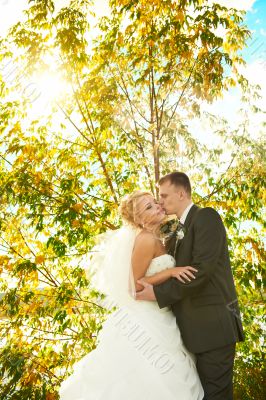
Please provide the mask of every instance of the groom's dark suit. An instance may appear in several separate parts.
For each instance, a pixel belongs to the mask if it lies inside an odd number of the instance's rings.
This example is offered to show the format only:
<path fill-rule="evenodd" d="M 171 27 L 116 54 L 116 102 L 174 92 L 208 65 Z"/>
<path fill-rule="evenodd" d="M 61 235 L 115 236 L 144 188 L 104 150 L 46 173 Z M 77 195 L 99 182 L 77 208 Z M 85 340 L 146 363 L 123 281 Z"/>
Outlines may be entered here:
<path fill-rule="evenodd" d="M 198 371 L 205 391 L 205 399 L 232 400 L 232 388 L 225 383 L 231 381 L 235 343 L 243 340 L 243 331 L 238 307 L 237 298 L 230 265 L 225 228 L 218 213 L 212 208 L 199 208 L 193 204 L 184 223 L 185 237 L 177 243 L 176 256 L 176 266 L 194 266 L 197 270 L 196 279 L 184 284 L 176 279 L 172 278 L 161 284 L 154 286 L 154 292 L 160 309 L 170 305 L 175 315 L 184 343 L 188 350 L 196 354 Z M 168 252 L 173 255 L 175 244 L 175 236 L 168 244 Z M 217 365 L 219 370 L 216 374 Z"/>

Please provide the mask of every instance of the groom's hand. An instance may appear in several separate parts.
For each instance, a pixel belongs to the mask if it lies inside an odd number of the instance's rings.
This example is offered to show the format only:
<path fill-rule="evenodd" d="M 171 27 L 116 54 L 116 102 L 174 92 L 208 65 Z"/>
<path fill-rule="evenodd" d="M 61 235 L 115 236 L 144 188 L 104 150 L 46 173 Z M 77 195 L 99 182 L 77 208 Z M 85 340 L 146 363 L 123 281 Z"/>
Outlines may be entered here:
<path fill-rule="evenodd" d="M 140 291 L 136 292 L 136 300 L 147 300 L 152 301 L 156 300 L 156 298 L 154 294 L 153 285 L 152 285 L 141 280 L 138 280 L 137 283 L 138 283 L 144 287 L 144 289 Z"/>

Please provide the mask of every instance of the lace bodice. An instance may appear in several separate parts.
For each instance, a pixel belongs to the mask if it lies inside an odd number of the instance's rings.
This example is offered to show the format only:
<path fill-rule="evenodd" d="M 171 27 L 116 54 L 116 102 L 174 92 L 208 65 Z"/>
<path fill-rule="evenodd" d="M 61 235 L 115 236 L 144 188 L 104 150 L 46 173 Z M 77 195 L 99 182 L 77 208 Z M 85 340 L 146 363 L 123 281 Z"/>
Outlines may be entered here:
<path fill-rule="evenodd" d="M 163 254 L 163 255 L 153 258 L 147 270 L 145 275 L 148 276 L 150 276 L 161 271 L 165 269 L 171 268 L 175 266 L 175 261 L 174 257 L 168 254 Z"/>

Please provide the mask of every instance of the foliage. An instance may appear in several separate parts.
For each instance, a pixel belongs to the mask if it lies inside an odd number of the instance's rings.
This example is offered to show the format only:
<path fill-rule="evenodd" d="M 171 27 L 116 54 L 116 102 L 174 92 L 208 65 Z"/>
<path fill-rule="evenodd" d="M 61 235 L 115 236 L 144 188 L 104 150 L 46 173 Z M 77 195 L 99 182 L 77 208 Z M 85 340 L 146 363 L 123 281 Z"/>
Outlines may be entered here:
<path fill-rule="evenodd" d="M 259 135 L 255 140 L 248 124 L 252 109 L 263 125 L 264 112 L 256 106 L 256 90 L 251 90 L 238 68 L 243 61 L 239 54 L 249 34 L 243 23 L 244 13 L 202 1 L 144 1 L 110 0 L 110 17 L 103 17 L 99 24 L 99 34 L 93 42 L 88 19 L 93 13 L 93 3 L 81 0 L 73 0 L 65 7 L 56 10 L 55 1 L 30 1 L 25 22 L 18 23 L 1 43 L 0 156 L 1 197 L 0 212 L 0 237 L 1 349 L 0 399 L 56 399 L 59 384 L 69 374 L 75 361 L 96 347 L 97 335 L 108 312 L 101 305 L 101 295 L 94 290 L 83 268 L 89 266 L 89 257 L 96 234 L 119 227 L 118 206 L 120 198 L 137 187 L 146 187 L 156 194 L 159 175 L 184 166 L 195 186 L 194 199 L 201 205 L 212 205 L 220 211 L 228 230 L 232 261 L 246 328 L 247 340 L 239 349 L 236 365 L 236 395 L 240 398 L 259 399 L 263 389 L 255 376 L 262 372 L 263 286 L 263 203 L 265 195 L 265 144 Z M 204 112 L 204 102 L 212 102 L 235 84 L 242 89 L 248 115 L 244 113 L 239 125 L 233 129 L 228 122 Z M 33 111 L 40 95 L 27 86 L 28 79 L 37 79 L 45 71 L 51 73 L 57 72 L 65 81 L 67 92 L 36 118 Z M 190 120 L 206 119 L 221 141 L 215 149 L 205 145 L 193 134 Z M 218 27 L 224 29 L 225 40 L 218 35 Z M 16 71 L 10 80 L 10 68 Z M 246 382 L 246 370 L 250 379 Z"/>

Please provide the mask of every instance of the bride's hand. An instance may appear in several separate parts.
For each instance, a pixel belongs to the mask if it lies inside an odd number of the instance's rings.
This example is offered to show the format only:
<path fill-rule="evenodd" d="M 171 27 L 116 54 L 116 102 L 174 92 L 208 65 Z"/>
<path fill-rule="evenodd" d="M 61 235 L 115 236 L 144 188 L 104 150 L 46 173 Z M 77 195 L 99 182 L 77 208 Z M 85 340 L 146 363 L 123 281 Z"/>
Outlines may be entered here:
<path fill-rule="evenodd" d="M 143 277 L 144 278 L 140 278 L 137 282 L 136 288 L 136 292 L 142 291 L 144 289 L 144 285 L 143 282 L 145 282 L 145 278 Z"/>
<path fill-rule="evenodd" d="M 177 279 L 181 282 L 183 283 L 187 283 L 186 281 L 190 282 L 191 280 L 196 278 L 194 274 L 191 272 L 197 272 L 198 270 L 190 266 L 187 266 L 183 267 L 176 267 L 172 269 L 172 271 L 171 276 Z"/>

